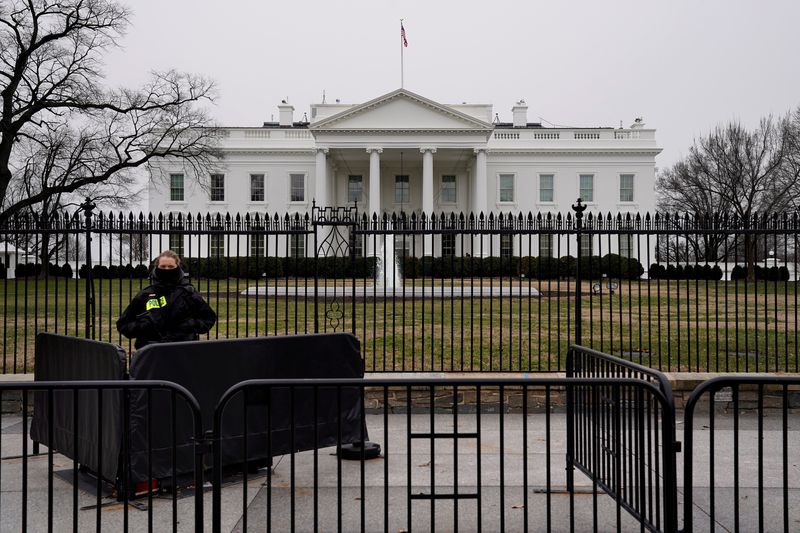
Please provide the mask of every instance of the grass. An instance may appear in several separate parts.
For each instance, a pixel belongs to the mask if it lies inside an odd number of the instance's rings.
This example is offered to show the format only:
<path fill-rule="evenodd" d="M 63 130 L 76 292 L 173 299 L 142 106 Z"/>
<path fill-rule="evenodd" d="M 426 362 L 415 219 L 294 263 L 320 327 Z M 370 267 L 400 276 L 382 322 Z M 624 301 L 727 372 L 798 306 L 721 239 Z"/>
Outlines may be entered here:
<path fill-rule="evenodd" d="M 566 348 L 575 337 L 575 282 L 505 279 L 464 280 L 464 287 L 512 285 L 535 288 L 542 296 L 490 298 L 379 299 L 319 298 L 316 309 L 313 297 L 303 298 L 307 280 L 261 280 L 258 284 L 290 288 L 288 296 L 254 298 L 240 293 L 255 283 L 242 280 L 201 281 L 195 284 L 220 317 L 209 338 L 223 338 L 315 332 L 315 322 L 320 331 L 355 331 L 362 344 L 367 370 L 384 371 L 414 370 L 437 371 L 552 371 L 564 369 Z M 616 293 L 591 294 L 591 282 L 581 285 L 581 318 L 583 344 L 668 371 L 798 371 L 798 290 L 796 282 L 642 281 L 622 281 Z M 32 372 L 35 334 L 41 330 L 83 336 L 85 329 L 84 280 L 0 280 L 3 372 Z M 115 320 L 144 282 L 137 280 L 100 280 L 95 282 L 95 338 L 118 343 L 131 350 L 130 342 L 116 333 Z M 318 283 L 348 289 L 350 280 L 322 280 Z M 461 286 L 461 280 L 434 280 L 433 285 Z M 422 286 L 423 280 L 406 280 L 406 285 Z"/>

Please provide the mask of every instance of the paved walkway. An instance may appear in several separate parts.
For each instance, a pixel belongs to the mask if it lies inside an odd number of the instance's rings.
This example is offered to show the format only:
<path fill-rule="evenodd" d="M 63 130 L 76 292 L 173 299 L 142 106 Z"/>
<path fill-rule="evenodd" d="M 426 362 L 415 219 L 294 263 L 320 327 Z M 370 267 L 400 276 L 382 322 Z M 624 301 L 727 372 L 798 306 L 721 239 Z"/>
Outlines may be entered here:
<path fill-rule="evenodd" d="M 388 517 L 388 531 L 408 531 L 409 494 L 430 493 L 432 477 L 436 494 L 453 493 L 456 473 L 459 493 L 480 493 L 480 518 L 484 531 L 522 531 L 526 512 L 530 531 L 569 530 L 570 498 L 564 487 L 565 418 L 562 412 L 550 416 L 550 439 L 545 430 L 545 415 L 540 413 L 528 416 L 527 503 L 525 499 L 522 445 L 523 421 L 520 414 L 508 414 L 501 418 L 496 414 L 481 414 L 481 446 L 473 439 L 459 440 L 457 451 L 452 440 L 438 438 L 432 451 L 429 440 L 414 440 L 409 462 L 406 415 L 390 415 L 385 428 L 383 416 L 369 415 L 367 421 L 371 439 L 383 445 L 384 457 L 363 464 L 364 491 L 361 487 L 362 471 L 360 462 L 338 461 L 331 448 L 318 451 L 317 518 L 321 531 L 335 530 L 340 516 L 343 531 L 360 530 L 362 513 L 366 531 L 381 531 Z M 269 503 L 273 531 L 288 531 L 292 525 L 291 503 L 295 503 L 294 526 L 298 531 L 314 530 L 313 451 L 295 455 L 276 458 L 270 493 L 265 469 L 250 476 L 244 492 L 241 476 L 227 479 L 222 492 L 222 531 L 243 531 L 246 508 L 248 530 L 265 531 Z M 22 417 L 4 416 L 2 420 L 0 479 L 0 531 L 21 531 L 22 502 Z M 82 474 L 77 491 L 71 482 L 72 461 L 54 454 L 52 489 L 55 531 L 72 530 L 73 501 L 77 497 L 79 531 L 93 531 L 98 515 L 92 479 Z M 766 531 L 783 529 L 781 423 L 779 411 L 765 420 L 764 447 L 764 514 Z M 738 442 L 740 475 L 741 530 L 746 531 L 758 529 L 757 425 L 754 415 L 744 413 Z M 477 499 L 462 500 L 455 508 L 451 500 L 411 500 L 411 529 L 416 531 L 460 529 L 466 531 L 476 530 L 479 509 Z M 733 530 L 733 433 L 725 417 L 718 415 L 715 454 L 716 517 L 718 530 Z M 590 479 L 576 472 L 576 494 L 573 501 L 576 531 L 590 529 L 596 504 L 599 531 L 617 530 L 615 501 L 601 493 L 594 499 Z M 28 531 L 47 531 L 48 458 L 46 454 L 27 459 Z M 709 530 L 710 510 L 708 432 L 701 416 L 696 434 L 698 446 L 695 480 L 695 516 L 697 531 Z M 127 507 L 130 531 L 147 531 L 151 514 L 154 531 L 171 531 L 174 504 L 170 494 L 159 494 L 154 500 L 150 514 L 146 497 Z M 122 531 L 125 515 L 124 508 L 107 490 L 100 496 L 102 531 Z M 800 529 L 800 468 L 790 452 L 788 503 L 791 512 L 789 529 Z M 190 491 L 183 491 L 176 500 L 178 531 L 194 531 L 194 502 Z M 790 415 L 789 451 L 799 449 L 800 417 Z M 435 415 L 436 432 L 454 431 L 452 415 Z M 412 431 L 429 431 L 430 415 L 411 415 Z M 211 492 L 208 486 L 204 494 L 205 532 L 211 529 Z M 459 432 L 475 431 L 475 415 L 459 415 Z M 623 510 L 621 516 L 621 530 L 638 530 L 635 521 Z M 682 453 L 679 457 L 679 487 L 683 486 Z M 679 492 L 679 503 L 683 509 L 683 496 Z M 340 466 L 342 489 L 338 490 Z M 503 435 L 502 465 L 500 439 Z"/>

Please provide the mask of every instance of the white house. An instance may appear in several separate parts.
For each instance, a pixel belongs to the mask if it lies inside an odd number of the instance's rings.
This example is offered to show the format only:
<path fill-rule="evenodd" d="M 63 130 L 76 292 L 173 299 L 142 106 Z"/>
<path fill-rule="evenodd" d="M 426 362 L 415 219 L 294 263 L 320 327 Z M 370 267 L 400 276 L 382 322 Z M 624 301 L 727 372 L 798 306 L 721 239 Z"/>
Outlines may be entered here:
<path fill-rule="evenodd" d="M 654 212 L 655 156 L 660 152 L 653 129 L 646 129 L 639 118 L 630 128 L 549 128 L 528 120 L 525 101 L 514 104 L 511 124 L 497 121 L 491 104 L 441 104 L 404 89 L 399 89 L 361 104 L 325 103 L 311 105 L 308 120 L 297 121 L 294 107 L 286 102 L 278 106 L 280 122 L 267 122 L 261 127 L 225 127 L 220 144 L 225 154 L 223 171 L 208 177 L 206 187 L 199 187 L 196 179 L 185 174 L 181 166 L 162 163 L 158 170 L 168 179 L 152 181 L 149 195 L 151 213 L 308 213 L 314 200 L 318 206 L 358 206 L 359 212 L 380 213 L 490 213 L 567 212 L 578 197 L 583 198 L 592 212 Z M 440 242 L 426 246 L 425 253 L 440 254 L 449 244 Z M 527 250 L 494 250 L 519 255 Z"/>

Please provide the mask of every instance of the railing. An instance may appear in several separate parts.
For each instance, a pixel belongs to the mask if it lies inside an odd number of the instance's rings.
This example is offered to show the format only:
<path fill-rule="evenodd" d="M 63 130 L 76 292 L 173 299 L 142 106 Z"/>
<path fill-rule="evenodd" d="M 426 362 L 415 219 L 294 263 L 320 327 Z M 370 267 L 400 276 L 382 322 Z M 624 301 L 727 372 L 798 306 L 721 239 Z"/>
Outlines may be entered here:
<path fill-rule="evenodd" d="M 793 458 L 800 436 L 796 423 L 797 417 L 795 399 L 800 387 L 800 377 L 768 376 L 726 376 L 707 381 L 694 390 L 685 407 L 684 508 L 683 532 L 688 533 L 699 530 L 794 531 L 800 515 L 791 498 L 797 489 Z"/>
<path fill-rule="evenodd" d="M 701 383 L 687 402 L 684 418 L 683 529 L 679 529 L 675 410 L 655 383 L 627 378 L 255 380 L 233 385 L 206 417 L 192 394 L 173 382 L 153 381 L 0 382 L 3 498 L 0 508 L 0 529 L 13 531 L 90 530 L 98 531 L 181 530 L 343 530 L 599 530 L 694 531 L 704 529 L 793 531 L 800 515 L 791 501 L 799 486 L 790 455 L 797 443 L 795 397 L 800 389 L 800 377 L 728 376 Z M 213 490 L 204 501 L 204 480 L 213 479 Z M 563 464 L 576 457 L 579 476 Z M 570 451 L 571 429 L 588 429 L 575 432 L 577 447 Z M 573 411 L 563 408 L 572 397 Z"/>
<path fill-rule="evenodd" d="M 306 130 L 284 130 L 284 137 L 287 139 L 311 139 L 312 135 L 310 131 Z"/>
<path fill-rule="evenodd" d="M 271 136 L 271 130 L 253 130 L 247 129 L 249 130 L 244 130 L 244 138 L 250 138 L 269 139 Z"/>
<path fill-rule="evenodd" d="M 182 256 L 192 283 L 219 315 L 208 339 L 333 331 L 352 331 L 360 340 L 367 371 L 503 371 L 520 372 L 565 370 L 565 349 L 574 342 L 660 371 L 799 371 L 798 214 L 753 217 L 648 215 L 602 216 L 584 214 L 579 228 L 575 214 L 389 216 L 370 220 L 349 208 L 337 214 L 300 216 L 276 215 L 176 216 L 93 213 L 88 220 L 82 214 L 45 221 L 32 217 L 13 218 L 0 231 L 0 260 L 10 265 L 0 285 L 0 338 L 4 373 L 33 371 L 33 339 L 39 331 L 85 336 L 133 347 L 116 329 L 116 320 L 137 292 L 147 286 L 151 261 L 162 249 L 173 248 Z M 91 251 L 92 279 L 88 278 L 87 251 Z M 58 268 L 42 268 L 45 262 L 58 263 Z"/>
<path fill-rule="evenodd" d="M 602 394 L 639 399 L 643 404 L 665 406 L 657 388 L 636 380 L 571 380 L 559 379 L 522 380 L 462 379 L 272 381 L 250 381 L 229 389 L 216 410 L 216 426 L 227 420 L 252 419 L 277 403 L 285 413 L 302 409 L 322 412 L 331 403 L 318 400 L 324 395 L 335 398 L 350 394 L 361 398 L 368 410 L 360 410 L 362 434 L 343 439 L 340 432 L 335 448 L 340 449 L 348 442 L 376 441 L 381 447 L 381 461 L 367 461 L 369 446 L 357 446 L 352 452 L 353 463 L 323 451 L 287 454 L 261 485 L 255 508 L 246 495 L 251 478 L 245 477 L 232 486 L 215 479 L 215 517 L 219 517 L 225 488 L 242 494 L 241 506 L 236 510 L 243 528 L 278 530 L 467 530 L 525 531 L 532 530 L 624 530 L 675 531 L 674 460 L 667 453 L 661 458 L 666 465 L 656 468 L 656 475 L 664 474 L 664 490 L 647 494 L 651 499 L 638 511 L 614 495 L 629 490 L 625 480 L 633 463 L 640 465 L 641 457 L 634 458 L 627 439 L 629 427 L 612 440 L 597 432 L 582 444 L 600 459 L 586 475 L 574 481 L 575 490 L 564 491 L 567 482 L 563 468 L 556 466 L 565 452 L 562 439 L 564 391 L 574 388 L 595 399 Z M 277 426 L 291 435 L 318 434 L 325 424 L 343 424 L 341 419 L 319 416 L 314 424 L 291 423 L 291 427 Z M 655 448 L 668 443 L 669 431 L 637 425 L 638 436 Z M 249 446 L 241 452 L 256 455 L 271 446 L 268 439 L 261 447 Z M 602 477 L 604 465 L 615 466 L 617 477 Z M 259 402 L 240 401 L 237 408 L 229 408 L 230 401 L 249 397 Z M 636 466 L 636 483 L 645 483 Z M 665 428 L 672 422 L 667 410 Z M 213 531 L 221 531 L 220 523 L 215 523 Z"/>
<path fill-rule="evenodd" d="M 568 350 L 566 364 L 566 376 L 574 378 L 593 378 L 610 379 L 614 378 L 637 379 L 649 382 L 659 388 L 669 406 L 674 407 L 674 395 L 668 377 L 660 371 L 614 356 L 578 345 L 571 345 Z"/>
<path fill-rule="evenodd" d="M 652 530 L 660 530 L 663 521 L 667 531 L 676 527 L 675 520 L 670 517 L 670 509 L 677 509 L 675 488 L 676 482 L 676 454 L 681 450 L 675 436 L 675 405 L 671 386 L 667 377 L 662 373 L 626 360 L 573 344 L 567 354 L 567 377 L 572 378 L 609 380 L 618 379 L 634 379 L 649 383 L 660 392 L 659 397 L 643 395 L 640 391 L 575 387 L 568 391 L 567 404 L 567 455 L 568 487 L 572 488 L 572 471 L 573 467 L 595 478 L 605 491 L 615 497 L 625 509 L 641 520 Z M 592 443 L 596 441 L 614 444 L 596 447 Z M 670 503 L 662 507 L 661 501 Z"/>
<path fill-rule="evenodd" d="M 153 530 L 154 524 L 160 529 L 168 525 L 176 530 L 180 521 L 195 524 L 190 529 L 182 525 L 182 530 L 203 531 L 203 474 L 202 449 L 194 447 L 203 437 L 199 406 L 194 397 L 178 384 L 159 381 L 73 381 L 69 382 L 0 382 L 0 392 L 5 410 L 7 402 L 18 401 L 19 411 L 11 418 L 19 424 L 20 431 L 9 430 L 7 414 L 0 435 L 3 443 L 2 478 L 4 487 L 0 518 L 0 527 L 5 531 L 95 530 L 104 531 Z M 143 512 L 130 512 L 130 506 L 138 495 L 147 503 L 137 505 Z M 191 447 L 187 453 L 179 454 L 179 446 Z M 120 512 L 108 513 L 109 506 L 116 506 Z M 184 496 L 179 495 L 179 486 L 186 486 Z M 11 487 L 20 492 L 12 496 Z"/>
<path fill-rule="evenodd" d="M 590 141 L 599 140 L 614 143 L 618 141 L 646 141 L 646 145 L 656 146 L 653 130 L 623 130 L 604 128 L 593 131 L 551 128 L 514 130 L 505 128 L 495 130 L 492 136 L 492 140 L 501 141 L 552 141 L 556 140 L 573 141 Z M 642 143 L 634 143 L 640 145 Z"/>

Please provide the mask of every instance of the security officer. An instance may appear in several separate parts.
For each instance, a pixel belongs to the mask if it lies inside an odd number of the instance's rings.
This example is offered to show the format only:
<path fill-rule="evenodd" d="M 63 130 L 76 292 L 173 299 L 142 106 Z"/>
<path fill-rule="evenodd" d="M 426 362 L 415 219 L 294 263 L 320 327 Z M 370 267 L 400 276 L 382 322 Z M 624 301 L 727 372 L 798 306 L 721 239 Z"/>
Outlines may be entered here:
<path fill-rule="evenodd" d="M 160 254 L 156 260 L 156 266 L 151 276 L 152 284 L 138 293 L 117 321 L 117 329 L 124 336 L 136 339 L 135 344 L 136 349 L 152 343 L 197 340 L 199 334 L 207 333 L 215 323 L 217 318 L 216 314 L 184 276 L 178 255 L 170 249 Z"/>

